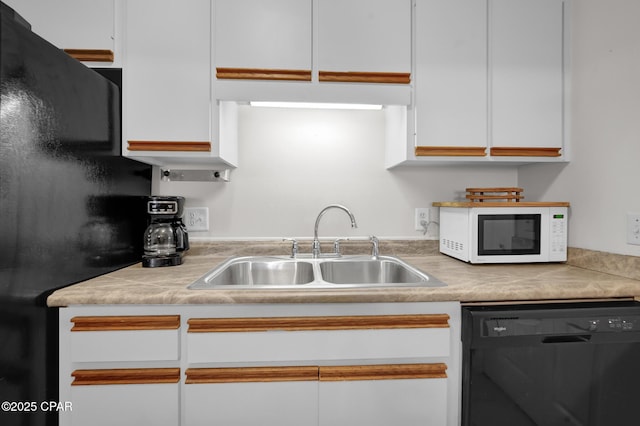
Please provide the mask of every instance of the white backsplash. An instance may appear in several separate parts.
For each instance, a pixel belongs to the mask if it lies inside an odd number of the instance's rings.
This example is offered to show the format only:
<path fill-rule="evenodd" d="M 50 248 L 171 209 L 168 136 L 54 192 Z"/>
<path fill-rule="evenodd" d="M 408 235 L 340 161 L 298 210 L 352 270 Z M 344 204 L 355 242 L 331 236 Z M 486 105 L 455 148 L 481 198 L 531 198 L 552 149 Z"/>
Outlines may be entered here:
<path fill-rule="evenodd" d="M 177 182 L 160 182 L 155 171 L 154 192 L 163 195 L 181 195 L 187 197 L 187 207 L 210 207 L 210 231 L 189 233 L 191 238 L 240 239 L 263 239 L 287 237 L 311 238 L 317 214 L 327 205 L 337 203 L 347 206 L 357 218 L 358 229 L 351 229 L 348 217 L 338 210 L 327 212 L 320 225 L 320 237 L 365 237 L 373 234 L 383 238 L 438 239 L 438 226 L 432 223 L 427 235 L 414 230 L 414 208 L 430 207 L 432 202 L 455 199 L 469 186 L 513 186 L 517 184 L 517 168 L 513 166 L 450 166 L 439 165 L 415 167 L 409 166 L 386 170 L 384 166 L 384 114 L 380 111 L 297 110 L 243 106 L 240 110 L 239 149 L 239 167 L 231 172 L 231 181 L 227 183 Z"/>

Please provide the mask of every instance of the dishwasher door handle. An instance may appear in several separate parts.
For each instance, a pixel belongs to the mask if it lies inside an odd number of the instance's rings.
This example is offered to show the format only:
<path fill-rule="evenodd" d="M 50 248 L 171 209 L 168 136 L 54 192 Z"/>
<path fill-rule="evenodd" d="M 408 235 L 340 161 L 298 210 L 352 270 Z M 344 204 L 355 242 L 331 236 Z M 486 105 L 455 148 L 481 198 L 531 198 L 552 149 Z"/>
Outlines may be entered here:
<path fill-rule="evenodd" d="M 542 343 L 582 343 L 589 342 L 592 335 L 586 334 L 584 335 L 566 335 L 550 336 L 546 336 L 542 339 Z"/>

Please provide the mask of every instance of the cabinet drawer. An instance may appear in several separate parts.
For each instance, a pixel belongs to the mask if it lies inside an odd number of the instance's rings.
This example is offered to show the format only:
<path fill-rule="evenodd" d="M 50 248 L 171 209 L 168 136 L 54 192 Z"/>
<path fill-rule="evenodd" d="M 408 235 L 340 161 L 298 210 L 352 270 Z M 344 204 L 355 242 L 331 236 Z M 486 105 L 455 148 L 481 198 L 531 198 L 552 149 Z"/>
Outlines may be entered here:
<path fill-rule="evenodd" d="M 221 318 L 202 318 L 188 320 L 189 326 L 187 341 L 189 363 L 230 362 L 315 361 L 380 359 L 404 359 L 448 356 L 450 351 L 450 331 L 448 323 L 449 316 L 445 314 L 430 315 L 341 316 L 337 317 Z"/>
<path fill-rule="evenodd" d="M 104 362 L 127 361 L 162 361 L 179 359 L 179 336 L 180 318 L 177 314 L 166 316 L 113 316 L 75 317 L 70 320 L 74 325 L 70 332 L 71 358 L 72 362 Z"/>

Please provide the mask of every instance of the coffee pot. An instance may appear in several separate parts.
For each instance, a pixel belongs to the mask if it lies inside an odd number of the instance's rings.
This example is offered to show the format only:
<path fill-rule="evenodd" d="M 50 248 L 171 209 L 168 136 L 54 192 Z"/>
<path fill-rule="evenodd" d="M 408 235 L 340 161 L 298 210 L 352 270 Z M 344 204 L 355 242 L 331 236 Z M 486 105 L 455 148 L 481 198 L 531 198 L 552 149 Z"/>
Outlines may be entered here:
<path fill-rule="evenodd" d="M 147 200 L 147 212 L 150 216 L 150 221 L 144 235 L 144 252 L 142 263 L 144 267 L 174 266 L 182 264 L 184 253 L 189 249 L 188 234 L 182 219 L 185 197 L 173 196 L 150 196 Z"/>

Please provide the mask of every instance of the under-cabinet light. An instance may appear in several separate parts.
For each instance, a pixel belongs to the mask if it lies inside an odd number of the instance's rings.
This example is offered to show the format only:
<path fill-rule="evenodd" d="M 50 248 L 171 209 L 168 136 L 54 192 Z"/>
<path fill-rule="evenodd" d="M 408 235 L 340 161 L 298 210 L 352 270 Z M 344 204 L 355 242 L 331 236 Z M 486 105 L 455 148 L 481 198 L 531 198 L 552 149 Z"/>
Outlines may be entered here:
<path fill-rule="evenodd" d="M 335 103 L 321 103 L 299 102 L 279 102 L 257 101 L 251 101 L 249 104 L 256 107 L 266 107 L 289 108 L 321 109 L 343 109 L 366 110 L 382 110 L 382 105 L 369 104 Z"/>

